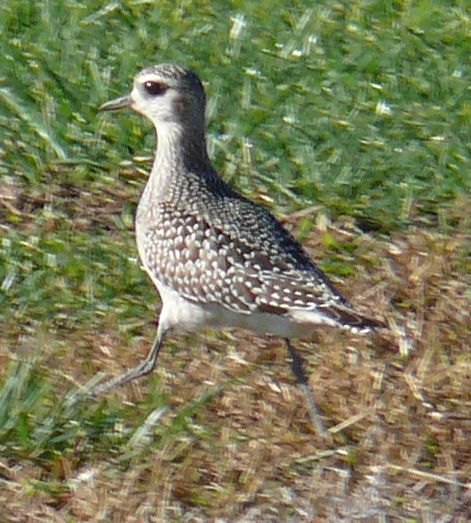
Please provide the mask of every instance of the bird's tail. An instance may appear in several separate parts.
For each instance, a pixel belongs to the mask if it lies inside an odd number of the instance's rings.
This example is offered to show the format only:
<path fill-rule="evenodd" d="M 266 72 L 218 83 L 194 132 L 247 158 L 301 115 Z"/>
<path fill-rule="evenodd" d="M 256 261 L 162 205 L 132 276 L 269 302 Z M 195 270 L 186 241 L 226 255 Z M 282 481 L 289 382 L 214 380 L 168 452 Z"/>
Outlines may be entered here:
<path fill-rule="evenodd" d="M 382 321 L 365 316 L 352 309 L 342 306 L 331 306 L 325 311 L 330 318 L 341 328 L 349 329 L 353 332 L 366 333 L 377 329 L 386 328 L 387 325 Z"/>

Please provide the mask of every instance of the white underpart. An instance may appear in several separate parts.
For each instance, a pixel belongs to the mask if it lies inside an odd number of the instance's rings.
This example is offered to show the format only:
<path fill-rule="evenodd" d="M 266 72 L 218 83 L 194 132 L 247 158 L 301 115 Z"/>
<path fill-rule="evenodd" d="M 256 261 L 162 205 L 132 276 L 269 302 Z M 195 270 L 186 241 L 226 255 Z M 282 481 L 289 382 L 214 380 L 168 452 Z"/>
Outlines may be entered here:
<path fill-rule="evenodd" d="M 269 334 L 284 337 L 301 337 L 309 335 L 317 325 L 324 325 L 339 326 L 336 322 L 314 310 L 309 311 L 293 309 L 285 317 L 268 313 L 261 313 L 243 314 L 235 312 L 215 303 L 200 304 L 191 302 L 182 297 L 179 293 L 152 278 L 159 292 L 162 302 L 162 308 L 159 321 L 162 329 L 171 329 L 175 332 L 197 332 L 207 327 L 234 327 L 246 329 L 261 335 Z"/>

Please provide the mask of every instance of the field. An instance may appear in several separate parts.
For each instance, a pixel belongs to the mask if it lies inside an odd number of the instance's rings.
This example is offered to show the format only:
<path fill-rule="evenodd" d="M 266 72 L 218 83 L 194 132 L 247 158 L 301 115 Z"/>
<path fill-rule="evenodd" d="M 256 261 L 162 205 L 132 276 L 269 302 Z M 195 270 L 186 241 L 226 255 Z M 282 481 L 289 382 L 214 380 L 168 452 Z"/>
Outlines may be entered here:
<path fill-rule="evenodd" d="M 370 0 L 302 2 L 263 1 L 145 1 L 4 0 L 0 6 L 0 467 L 0 522 L 423 522 L 466 522 L 471 514 L 471 14 L 467 1 L 425 0 L 415 2 Z M 128 92 L 138 69 L 161 61 L 188 65 L 203 77 L 208 96 L 208 148 L 219 173 L 250 199 L 265 203 L 304 244 L 314 259 L 361 311 L 388 322 L 389 330 L 363 338 L 326 328 L 296 343 L 307 364 L 312 388 L 330 432 L 326 439 L 316 434 L 291 376 L 285 347 L 277 338 L 257 338 L 244 331 L 212 331 L 167 339 L 154 374 L 97 400 L 86 395 L 87 388 L 105 375 L 114 376 L 146 355 L 157 325 L 159 299 L 138 261 L 133 226 L 135 208 L 150 168 L 156 138 L 150 125 L 135 113 L 98 114 L 101 103 Z"/>

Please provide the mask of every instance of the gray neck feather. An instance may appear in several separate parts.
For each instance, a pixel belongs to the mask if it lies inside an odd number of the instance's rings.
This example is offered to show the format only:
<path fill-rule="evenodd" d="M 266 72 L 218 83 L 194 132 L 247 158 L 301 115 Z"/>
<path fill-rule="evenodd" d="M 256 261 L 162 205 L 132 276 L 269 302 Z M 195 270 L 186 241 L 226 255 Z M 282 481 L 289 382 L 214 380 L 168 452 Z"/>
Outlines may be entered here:
<path fill-rule="evenodd" d="M 143 196 L 148 202 L 164 201 L 168 196 L 173 183 L 178 182 L 178 177 L 184 177 L 186 173 L 194 173 L 203 175 L 207 172 L 212 170 L 207 153 L 205 135 L 204 130 L 173 123 L 157 126 L 157 146 L 152 171 L 145 190 Z"/>

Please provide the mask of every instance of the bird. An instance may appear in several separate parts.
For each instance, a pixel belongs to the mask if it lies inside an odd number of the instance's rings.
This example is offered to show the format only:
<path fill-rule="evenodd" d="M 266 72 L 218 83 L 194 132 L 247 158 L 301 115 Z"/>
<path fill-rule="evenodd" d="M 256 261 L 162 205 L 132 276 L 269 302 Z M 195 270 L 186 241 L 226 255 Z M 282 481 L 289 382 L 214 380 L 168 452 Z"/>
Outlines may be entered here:
<path fill-rule="evenodd" d="M 325 435 L 326 429 L 312 393 L 303 363 L 291 340 L 308 336 L 321 326 L 328 325 L 364 334 L 382 327 L 382 322 L 359 313 L 314 262 L 299 242 L 264 205 L 252 201 L 238 192 L 218 175 L 207 153 L 205 121 L 206 95 L 202 81 L 191 69 L 173 64 L 164 63 L 145 68 L 134 77 L 132 92 L 107 102 L 100 107 L 100 111 L 113 111 L 129 108 L 149 119 L 155 127 L 157 143 L 152 169 L 137 207 L 135 220 L 136 242 L 141 263 L 158 291 L 162 304 L 156 335 L 147 356 L 133 368 L 116 377 L 95 386 L 93 393 L 98 395 L 152 372 L 164 340 L 170 333 L 199 331 L 207 327 L 219 328 L 236 327 L 251 331 L 258 335 L 274 335 L 284 339 L 290 358 L 292 372 L 307 402 L 307 408 L 316 432 Z"/>

